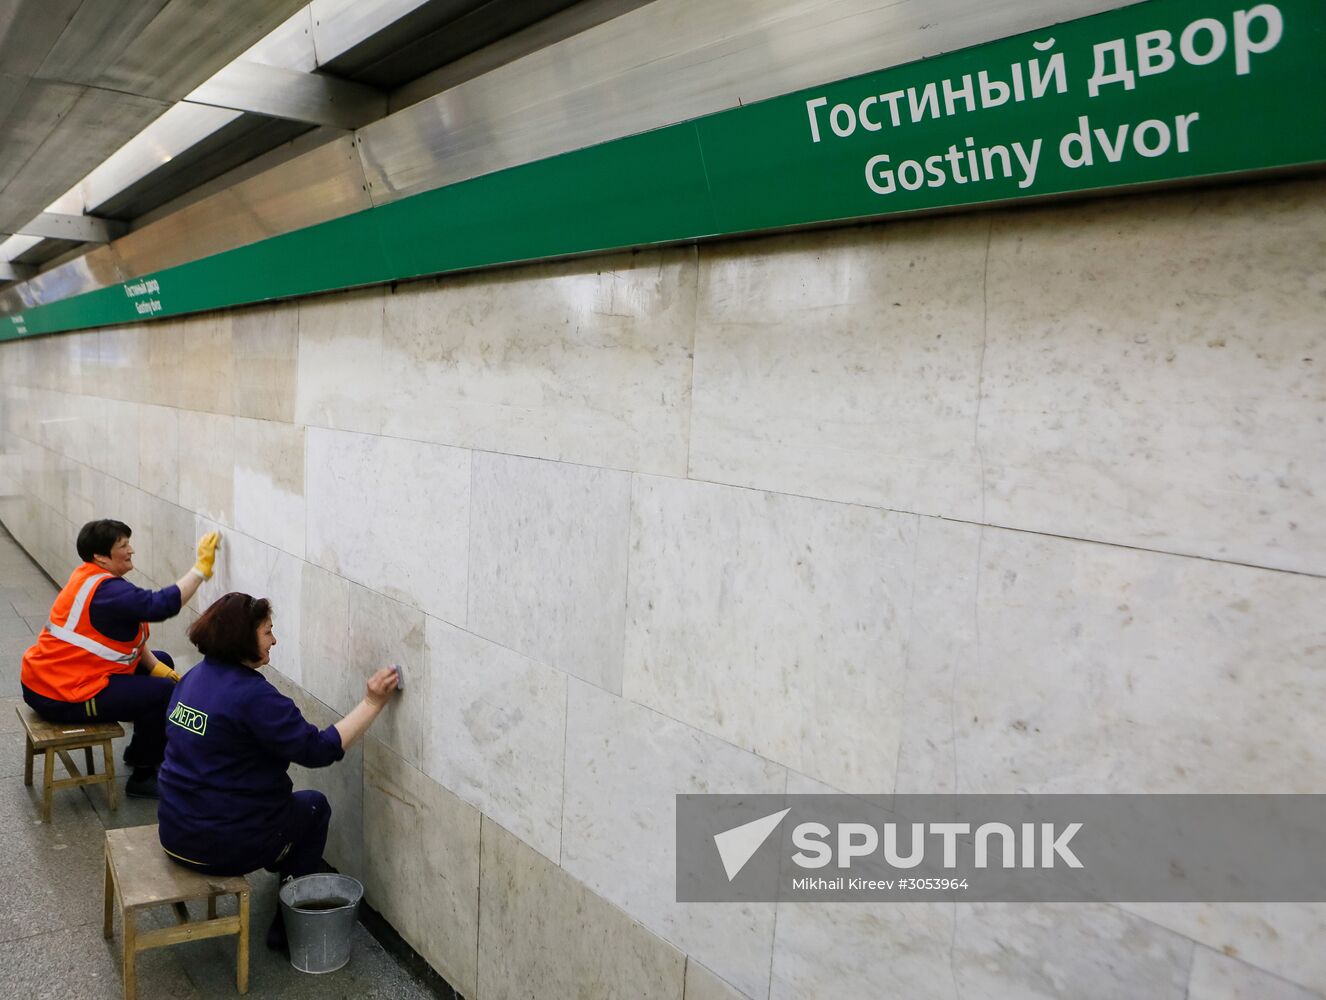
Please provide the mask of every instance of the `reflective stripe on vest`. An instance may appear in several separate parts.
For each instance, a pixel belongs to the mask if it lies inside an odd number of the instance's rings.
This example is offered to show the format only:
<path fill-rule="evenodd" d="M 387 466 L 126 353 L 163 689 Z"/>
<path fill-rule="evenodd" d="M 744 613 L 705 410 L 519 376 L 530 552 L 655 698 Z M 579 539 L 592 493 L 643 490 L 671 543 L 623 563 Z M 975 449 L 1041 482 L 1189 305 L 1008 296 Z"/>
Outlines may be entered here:
<path fill-rule="evenodd" d="M 105 573 L 90 577 L 83 583 L 76 595 L 64 624 L 59 626 L 52 621 L 47 622 L 46 629 L 53 636 L 107 661 L 123 664 L 132 663 L 139 654 L 136 646 L 134 650 L 123 653 L 75 631 L 67 626 L 71 623 L 77 624 L 81 619 L 84 607 L 92 590 L 103 580 L 110 578 L 113 574 Z"/>

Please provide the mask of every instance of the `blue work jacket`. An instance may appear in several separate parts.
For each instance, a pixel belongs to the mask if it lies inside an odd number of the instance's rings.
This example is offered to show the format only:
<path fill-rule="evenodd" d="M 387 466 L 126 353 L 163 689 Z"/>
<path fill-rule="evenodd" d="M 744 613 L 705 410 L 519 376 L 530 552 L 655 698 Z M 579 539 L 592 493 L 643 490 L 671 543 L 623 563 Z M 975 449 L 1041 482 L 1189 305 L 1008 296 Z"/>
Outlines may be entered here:
<path fill-rule="evenodd" d="M 227 864 L 242 856 L 260 856 L 283 837 L 293 786 L 286 771 L 291 763 L 313 768 L 331 765 L 344 757 L 340 735 L 334 726 L 321 731 L 306 721 L 294 703 L 275 688 L 259 670 L 238 664 L 205 658 L 182 676 L 170 700 L 165 758 L 158 775 L 160 798 L 158 813 L 161 844 L 170 852 L 200 864 Z"/>

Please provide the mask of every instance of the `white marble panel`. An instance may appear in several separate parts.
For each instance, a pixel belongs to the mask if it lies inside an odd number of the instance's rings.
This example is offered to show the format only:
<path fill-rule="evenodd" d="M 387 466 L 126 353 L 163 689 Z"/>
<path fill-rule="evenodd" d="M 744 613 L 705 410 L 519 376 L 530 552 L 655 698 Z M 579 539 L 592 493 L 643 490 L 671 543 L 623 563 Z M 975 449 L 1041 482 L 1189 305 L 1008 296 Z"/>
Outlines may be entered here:
<path fill-rule="evenodd" d="M 624 685 L 625 697 L 851 792 L 883 793 L 892 791 L 901 720 L 900 701 L 907 647 L 917 521 L 915 516 L 755 491 L 639 476 L 634 485 Z"/>
<path fill-rule="evenodd" d="M 954 984 L 959 997 L 1017 997 L 1021 1000 L 1058 1000 L 1065 997 L 1091 997 L 1095 1000 L 1185 1000 L 1194 944 L 1188 939 L 1109 905 L 1093 904 L 958 903 L 953 948 Z"/>
<path fill-rule="evenodd" d="M 457 990 L 467 997 L 495 997 L 503 995 L 486 987 L 480 995 L 476 983 L 480 932 L 481 814 L 446 791 L 370 736 L 365 742 L 364 793 L 365 888 L 367 901 Z M 492 848 L 485 837 L 482 846 L 485 853 Z"/>
<path fill-rule="evenodd" d="M 138 327 L 148 340 L 148 369 L 145 402 L 217 414 L 233 414 L 234 367 L 230 325 L 222 312 L 210 312 L 172 320 L 158 320 Z"/>
<path fill-rule="evenodd" d="M 89 521 L 115 514 L 107 514 L 106 499 L 116 493 L 109 487 L 110 477 L 87 466 L 79 464 L 72 467 L 64 480 L 64 487 L 60 507 L 71 522 L 81 526 Z"/>
<path fill-rule="evenodd" d="M 787 772 L 778 765 L 580 681 L 569 679 L 562 847 L 562 867 L 589 887 L 753 997 L 767 995 L 774 924 L 774 904 L 687 904 L 676 902 L 675 795 L 684 793 L 783 794 Z"/>
<path fill-rule="evenodd" d="M 144 491 L 173 503 L 179 502 L 180 459 L 179 452 L 179 411 L 171 407 L 143 405 L 140 411 L 138 470 L 138 483 Z"/>
<path fill-rule="evenodd" d="M 833 905 L 802 903 L 778 903 L 777 930 L 774 946 L 769 1000 L 799 1000 L 806 997 L 831 997 L 835 1000 L 870 1000 L 894 996 L 911 1000 L 951 1000 L 958 995 L 950 964 L 955 912 L 953 904 L 917 902 L 902 904 L 871 904 Z"/>
<path fill-rule="evenodd" d="M 563 673 L 431 617 L 426 624 L 427 658 L 424 668 L 431 698 L 424 770 L 431 777 L 557 863 L 560 850 L 566 720 L 567 678 Z M 407 674 L 402 700 L 418 700 L 412 675 Z"/>
<path fill-rule="evenodd" d="M 1217 904 L 1173 903 L 1124 903 L 1121 908 L 1190 938 L 1223 955 L 1240 960 L 1315 993 L 1326 995 L 1326 951 L 1321 945 L 1326 938 L 1326 903 L 1221 903 Z M 1209 970 L 1201 975 L 1207 982 L 1220 980 L 1219 970 Z M 1242 978 L 1230 970 L 1229 975 L 1236 983 Z M 1192 993 L 1192 1000 L 1198 1000 L 1198 993 Z"/>
<path fill-rule="evenodd" d="M 298 328 L 296 421 L 307 425 L 378 433 L 382 429 L 384 397 L 397 390 L 385 380 L 382 370 L 382 331 L 385 288 L 381 287 L 303 299 L 298 302 Z"/>
<path fill-rule="evenodd" d="M 684 995 L 686 1000 L 747 1000 L 746 994 L 740 992 L 694 960 L 688 959 L 686 967 L 685 988 Z"/>
<path fill-rule="evenodd" d="M 1238 960 L 1199 946 L 1195 953 L 1186 1000 L 1320 1000 L 1323 994 L 1297 986 Z"/>
<path fill-rule="evenodd" d="M 1326 418 L 1326 385 L 1321 372 L 1326 340 L 1320 309 L 1326 286 L 1326 182 L 1315 180 L 1116 200 L 996 217 L 988 275 L 989 316 L 980 437 L 987 468 L 986 517 L 990 523 L 1320 574 L 1326 572 L 1326 522 L 1319 515 L 1326 484 L 1321 427 Z"/>
<path fill-rule="evenodd" d="M 628 473 L 478 452 L 473 458 L 470 530 L 469 630 L 608 690 L 621 693 L 631 481 Z"/>
<path fill-rule="evenodd" d="M 956 534 L 923 550 L 935 560 L 917 564 L 917 579 L 952 582 L 918 601 L 917 635 L 948 629 L 944 641 L 917 644 L 903 714 L 911 720 L 899 788 L 916 793 L 952 789 L 955 766 L 944 742 L 957 733 L 956 791 L 967 793 L 1163 793 L 1322 792 L 1326 747 L 1318 737 L 1326 694 L 1326 620 L 1318 613 L 1326 597 L 1326 579 L 990 528 L 975 536 L 968 526 L 933 520 L 924 530 Z"/>
<path fill-rule="evenodd" d="M 390 438 L 309 428 L 306 435 L 308 560 L 357 583 L 456 624 L 464 624 L 466 609 L 470 453 L 462 450 Z"/>
<path fill-rule="evenodd" d="M 349 596 L 349 648 L 348 669 L 338 683 L 328 684 L 335 697 L 328 704 L 342 712 L 347 712 L 363 698 L 367 679 L 378 670 L 393 664 L 403 668 L 407 686 L 393 697 L 375 723 L 374 735 L 413 767 L 423 769 L 435 722 L 432 712 L 434 704 L 433 683 L 425 650 L 427 616 L 421 611 L 359 586 L 351 586 Z"/>
<path fill-rule="evenodd" d="M 148 391 L 150 346 L 147 331 L 140 323 L 128 326 L 103 328 L 97 331 L 98 356 L 94 369 L 96 374 L 90 388 L 99 394 L 112 398 L 155 404 Z"/>
<path fill-rule="evenodd" d="M 687 957 L 486 817 L 482 826 L 481 891 L 479 895 L 478 978 L 483 1000 L 543 997 L 575 997 L 580 1000 L 683 1000 Z"/>
<path fill-rule="evenodd" d="M 904 222 L 832 232 L 815 232 L 702 248 L 689 475 L 695 478 L 908 511 L 978 519 L 982 478 L 975 437 L 983 330 L 983 274 L 990 221 L 981 215 L 962 218 Z"/>
<path fill-rule="evenodd" d="M 326 704 L 344 713 L 348 695 L 346 678 L 350 676 L 349 643 L 350 617 L 350 590 L 353 584 L 310 563 L 303 563 L 301 587 L 301 623 L 302 683 L 311 694 Z"/>
<path fill-rule="evenodd" d="M 695 299 L 695 255 L 689 248 L 548 264 L 402 284 L 386 300 L 383 362 L 391 390 L 384 399 L 386 433 L 485 450 L 661 474 L 685 475 Z"/>
<path fill-rule="evenodd" d="M 975 652 L 979 647 L 979 627 L 974 608 L 982 526 L 931 518 L 919 519 L 907 670 L 901 697 L 902 718 L 895 791 L 899 794 L 940 794 L 956 791 L 955 740 L 974 719 L 959 715 L 954 698 L 954 678 L 975 662 Z"/>
<path fill-rule="evenodd" d="M 289 774 L 296 789 L 314 788 L 327 796 L 332 812 L 324 858 L 342 873 L 362 880 L 365 875 L 364 761 L 366 741 L 362 740 L 347 750 L 343 759 L 328 767 L 307 768 L 292 764 Z M 294 702 L 306 721 L 320 729 L 325 729 L 335 724 L 341 716 L 276 671 L 268 676 L 274 686 Z"/>
<path fill-rule="evenodd" d="M 1193 943 L 1183 937 L 1106 905 L 998 904 L 911 903 L 839 905 L 779 903 L 770 1000 L 822 995 L 840 1000 L 871 1000 L 883 996 L 901 996 L 910 1000 L 1017 997 L 1021 1000 L 1060 1000 L 1067 997 L 1089 997 L 1104 1000 L 1184 1000 Z"/>
<path fill-rule="evenodd" d="M 234 417 L 187 410 L 178 413 L 179 503 L 209 520 L 225 525 L 233 524 L 234 428 Z"/>
<path fill-rule="evenodd" d="M 234 367 L 233 402 L 235 415 L 289 423 L 295 420 L 297 388 L 297 361 L 299 341 L 299 302 L 265 304 L 231 310 L 223 314 L 222 321 L 229 324 Z"/>
<path fill-rule="evenodd" d="M 138 485 L 140 457 L 140 425 L 139 404 L 108 399 L 84 397 L 89 406 L 89 419 L 100 427 L 95 439 L 101 450 L 87 455 L 88 464 L 131 485 Z"/>
<path fill-rule="evenodd" d="M 236 417 L 234 424 L 234 522 L 237 529 L 303 559 L 305 552 L 305 467 L 304 428 L 296 425 Z"/>
<path fill-rule="evenodd" d="M 134 533 L 131 539 L 135 552 L 134 561 L 148 576 L 166 586 L 180 579 L 196 561 L 196 544 L 199 536 L 195 534 L 195 515 L 188 510 L 132 487 L 123 487 L 121 492 L 125 499 L 133 498 L 133 520 L 127 521 Z"/>
<path fill-rule="evenodd" d="M 240 592 L 271 601 L 276 644 L 271 653 L 269 666 L 297 684 L 302 683 L 301 647 L 302 561 L 263 542 L 199 517 L 194 523 L 198 538 L 210 530 L 220 530 L 222 536 L 211 580 L 203 582 L 194 601 L 195 606 L 201 613 L 226 592 Z"/>

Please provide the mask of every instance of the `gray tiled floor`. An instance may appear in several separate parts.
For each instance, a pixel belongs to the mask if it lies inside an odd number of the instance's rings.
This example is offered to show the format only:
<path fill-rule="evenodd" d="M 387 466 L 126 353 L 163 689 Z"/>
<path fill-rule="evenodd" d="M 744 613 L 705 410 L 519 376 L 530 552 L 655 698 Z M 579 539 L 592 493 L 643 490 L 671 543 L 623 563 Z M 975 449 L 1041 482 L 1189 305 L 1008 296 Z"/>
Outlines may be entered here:
<path fill-rule="evenodd" d="M 57 589 L 0 527 L 0 696 L 0 778 L 0 871 L 7 883 L 0 893 L 0 998 L 117 1000 L 123 996 L 118 949 L 121 932 L 117 922 L 114 939 L 106 942 L 101 935 L 103 848 L 105 829 L 155 823 L 155 802 L 123 798 L 122 776 L 118 809 L 110 811 L 104 786 L 55 792 L 50 825 L 39 823 L 40 769 L 32 789 L 22 784 L 22 737 L 14 707 L 19 704 L 18 660 L 34 639 L 20 612 L 32 616 L 34 605 L 46 604 L 37 614 L 44 614 Z M 434 994 L 395 961 L 363 928 L 356 928 L 351 961 L 343 970 L 324 976 L 303 975 L 261 943 L 275 908 L 276 877 L 260 871 L 251 876 L 253 937 L 249 998 L 427 998 Z M 139 1000 L 217 1000 L 235 997 L 233 937 L 185 944 L 140 954 L 137 967 Z M 168 910 L 146 918 L 140 926 L 162 926 L 174 920 Z M 116 741 L 117 769 L 124 743 Z"/>

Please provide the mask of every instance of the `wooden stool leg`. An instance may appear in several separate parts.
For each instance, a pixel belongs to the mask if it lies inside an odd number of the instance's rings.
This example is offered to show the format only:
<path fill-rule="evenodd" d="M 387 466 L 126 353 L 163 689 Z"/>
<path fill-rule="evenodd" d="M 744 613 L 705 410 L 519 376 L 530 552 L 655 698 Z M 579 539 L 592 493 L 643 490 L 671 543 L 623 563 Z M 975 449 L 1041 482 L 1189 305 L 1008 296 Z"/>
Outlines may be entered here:
<path fill-rule="evenodd" d="M 237 894 L 240 926 L 237 950 L 237 967 L 236 978 L 238 993 L 243 994 L 248 993 L 249 983 L 250 914 L 250 903 L 249 892 L 247 890 Z"/>
<path fill-rule="evenodd" d="M 47 748 L 45 752 L 42 821 L 49 823 L 51 816 L 51 803 L 53 790 L 54 772 L 54 751 Z"/>
<path fill-rule="evenodd" d="M 136 972 L 135 968 L 136 950 L 136 914 L 132 911 L 127 909 L 122 913 L 123 931 L 123 980 L 125 1000 L 135 1000 L 136 990 Z"/>
<path fill-rule="evenodd" d="M 114 880 L 108 850 L 105 862 L 105 885 L 103 937 L 110 940 L 113 934 L 113 909 L 115 894 Z"/>
<path fill-rule="evenodd" d="M 31 786 L 33 782 L 33 759 L 35 752 L 30 737 L 25 735 L 26 750 L 25 757 L 25 763 L 24 782 L 25 786 Z"/>
<path fill-rule="evenodd" d="M 217 894 L 212 894 L 208 896 L 207 913 L 207 920 L 217 919 Z"/>
<path fill-rule="evenodd" d="M 117 807 L 117 791 L 115 781 L 115 767 L 111 740 L 106 740 L 101 743 L 110 809 L 114 811 Z"/>
<path fill-rule="evenodd" d="M 88 744 L 84 749 L 86 773 L 89 776 L 95 773 L 92 746 Z"/>

